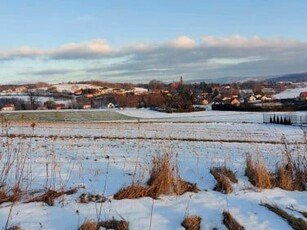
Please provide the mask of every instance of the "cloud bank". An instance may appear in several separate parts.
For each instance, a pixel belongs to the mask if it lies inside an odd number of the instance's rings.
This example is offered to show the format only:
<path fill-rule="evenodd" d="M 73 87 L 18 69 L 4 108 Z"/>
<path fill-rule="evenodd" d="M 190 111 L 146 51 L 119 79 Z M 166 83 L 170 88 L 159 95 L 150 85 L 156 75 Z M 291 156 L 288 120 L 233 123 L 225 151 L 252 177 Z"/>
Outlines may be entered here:
<path fill-rule="evenodd" d="M 205 36 L 198 41 L 186 36 L 181 36 L 173 40 L 158 44 L 146 43 L 138 43 L 118 48 L 112 47 L 104 40 L 100 39 L 78 43 L 65 44 L 59 47 L 52 49 L 43 49 L 32 47 L 23 47 L 10 50 L 0 49 L 0 61 L 27 59 L 33 59 L 56 60 L 62 62 L 69 60 L 88 62 L 90 63 L 82 69 L 78 69 L 81 75 L 95 79 L 103 78 L 108 80 L 112 80 L 146 81 L 153 78 L 158 78 L 162 80 L 170 80 L 176 78 L 180 75 L 184 75 L 186 79 L 201 79 L 231 76 L 251 76 L 277 74 L 307 71 L 306 60 L 307 62 L 307 42 L 283 39 L 269 39 L 256 36 L 252 37 L 245 37 L 237 35 L 223 37 Z M 50 76 L 58 74 L 68 74 L 72 71 L 66 71 L 54 69 L 47 69 L 45 70 L 33 71 L 33 75 L 46 75 Z M 89 61 L 95 61 L 94 65 Z M 26 74 L 31 75 L 30 71 Z"/>

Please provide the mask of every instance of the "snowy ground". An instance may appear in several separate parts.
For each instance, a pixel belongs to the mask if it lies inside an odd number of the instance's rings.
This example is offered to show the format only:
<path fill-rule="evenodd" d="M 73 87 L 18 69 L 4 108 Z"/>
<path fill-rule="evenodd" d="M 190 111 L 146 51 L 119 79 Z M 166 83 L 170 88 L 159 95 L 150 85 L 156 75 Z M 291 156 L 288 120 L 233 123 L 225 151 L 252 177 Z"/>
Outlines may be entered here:
<path fill-rule="evenodd" d="M 143 109 L 139 110 L 128 109 L 118 111 L 122 114 L 139 118 L 131 121 L 91 123 L 37 123 L 35 127 L 30 127 L 30 123 L 11 123 L 8 128 L 2 126 L 0 139 L 3 153 L 6 143 L 17 149 L 22 149 L 29 154 L 28 174 L 30 190 L 53 188 L 70 188 L 79 187 L 78 193 L 57 199 L 54 206 L 50 207 L 42 203 L 28 203 L 18 202 L 14 205 L 10 214 L 11 203 L 3 203 L 0 207 L 0 228 L 4 227 L 8 217 L 10 225 L 18 224 L 24 229 L 77 229 L 86 218 L 96 220 L 101 206 L 101 220 L 125 218 L 128 222 L 131 229 L 156 229 L 183 229 L 180 225 L 186 214 L 199 215 L 202 219 L 202 229 L 226 229 L 222 222 L 222 210 L 229 210 L 236 219 L 247 229 L 292 229 L 285 221 L 259 204 L 266 202 L 276 204 L 298 217 L 304 218 L 298 212 L 287 210 L 288 206 L 300 211 L 307 211 L 307 192 L 290 192 L 275 188 L 275 189 L 259 191 L 250 184 L 244 175 L 246 154 L 250 153 L 255 157 L 263 159 L 271 170 L 275 169 L 277 163 L 281 161 L 286 147 L 295 155 L 306 156 L 307 149 L 304 131 L 301 127 L 266 124 L 262 124 L 262 113 L 220 112 L 216 111 L 182 114 L 165 114 Z M 149 178 L 151 156 L 168 151 L 174 154 L 178 162 L 180 175 L 183 179 L 197 184 L 201 191 L 197 193 L 188 193 L 181 196 L 163 196 L 156 200 L 149 198 L 119 201 L 112 199 L 112 195 L 124 186 L 130 185 L 134 177 L 143 183 Z M 209 172 L 210 167 L 225 166 L 232 168 L 240 182 L 234 186 L 234 192 L 227 195 L 212 190 L 216 182 Z M 105 194 L 111 200 L 100 205 L 96 203 L 81 204 L 77 200 L 81 193 Z M 6 136 L 10 137 L 7 142 Z"/>
<path fill-rule="evenodd" d="M 307 91 L 307 87 L 305 84 L 305 86 L 292 89 L 288 89 L 283 91 L 280 93 L 273 96 L 274 98 L 279 99 L 296 98 L 298 98 L 301 92 L 305 92 Z"/>

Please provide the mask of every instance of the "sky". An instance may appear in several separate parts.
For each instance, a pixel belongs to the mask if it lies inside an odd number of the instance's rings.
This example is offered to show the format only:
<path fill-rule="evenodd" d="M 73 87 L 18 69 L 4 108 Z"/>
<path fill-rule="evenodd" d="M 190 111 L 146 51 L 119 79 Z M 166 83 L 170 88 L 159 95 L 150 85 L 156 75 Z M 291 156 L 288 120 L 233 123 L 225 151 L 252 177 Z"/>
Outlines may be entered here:
<path fill-rule="evenodd" d="M 157 0 L 153 1 L 143 0 L 47 0 L 0 0 L 0 84 L 19 83 L 30 83 L 40 81 L 52 83 L 87 80 L 97 80 L 115 82 L 149 82 L 152 78 L 166 82 L 177 80 L 182 76 L 186 80 L 212 80 L 231 77 L 254 78 L 265 76 L 276 76 L 289 73 L 307 72 L 307 13 L 307 0 L 301 0 L 188 0 Z"/>

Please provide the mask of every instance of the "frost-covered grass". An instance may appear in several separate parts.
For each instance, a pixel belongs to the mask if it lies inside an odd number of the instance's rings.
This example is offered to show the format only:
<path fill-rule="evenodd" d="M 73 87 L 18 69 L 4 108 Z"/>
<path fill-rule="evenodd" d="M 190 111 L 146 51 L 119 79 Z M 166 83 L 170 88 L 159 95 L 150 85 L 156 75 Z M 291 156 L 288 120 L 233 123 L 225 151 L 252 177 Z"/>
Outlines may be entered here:
<path fill-rule="evenodd" d="M 302 214 L 307 211 L 306 191 L 287 191 L 277 188 L 260 190 L 252 185 L 245 176 L 246 158 L 248 152 L 255 159 L 262 159 L 270 172 L 274 172 L 284 157 L 283 152 L 288 151 L 294 156 L 306 157 L 307 147 L 303 129 L 299 127 L 268 124 L 263 124 L 250 118 L 262 116 L 257 113 L 249 113 L 248 122 L 239 122 L 247 120 L 244 113 L 217 112 L 214 119 L 214 110 L 208 114 L 204 112 L 196 119 L 194 114 L 169 115 L 167 119 L 161 119 L 151 111 L 141 110 L 125 110 L 120 112 L 139 117 L 140 121 L 118 121 L 95 123 L 36 123 L 34 127 L 32 122 L 10 123 L 7 128 L 2 125 L 0 142 L 2 154 L 10 145 L 10 151 L 21 149 L 26 152 L 28 157 L 24 177 L 28 182 L 27 191 L 41 192 L 47 189 L 64 190 L 78 187 L 78 192 L 71 195 L 64 195 L 56 199 L 53 206 L 49 206 L 42 202 L 32 203 L 23 203 L 29 199 L 29 193 L 15 203 L 7 202 L 0 205 L 0 228 L 3 228 L 9 219 L 9 226 L 18 225 L 25 229 L 77 229 L 87 219 L 97 221 L 113 220 L 128 220 L 130 229 L 181 229 L 181 224 L 186 216 L 199 216 L 201 220 L 201 229 L 227 229 L 223 222 L 223 212 L 228 211 L 244 229 L 291 229 L 287 222 L 260 204 L 265 203 L 275 204 L 296 217 L 304 218 Z M 192 183 L 196 183 L 201 192 L 195 193 L 186 193 L 180 196 L 172 195 L 164 195 L 156 199 L 148 198 L 116 200 L 112 196 L 121 189 L 135 182 L 145 186 L 150 176 L 152 156 L 166 152 L 173 155 L 181 178 Z M 209 171 L 214 167 L 227 167 L 235 173 L 239 183 L 232 184 L 233 192 L 226 194 L 213 190 L 217 182 Z M 103 203 L 79 203 L 81 193 L 104 195 L 108 200 Z M 151 120 L 144 119 L 144 114 L 151 114 Z"/>

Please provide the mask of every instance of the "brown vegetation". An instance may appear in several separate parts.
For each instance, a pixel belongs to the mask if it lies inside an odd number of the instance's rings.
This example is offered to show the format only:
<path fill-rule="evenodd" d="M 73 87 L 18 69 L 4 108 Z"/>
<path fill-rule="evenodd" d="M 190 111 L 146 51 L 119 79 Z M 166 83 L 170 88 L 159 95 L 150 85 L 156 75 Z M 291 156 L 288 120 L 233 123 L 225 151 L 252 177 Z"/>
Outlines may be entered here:
<path fill-rule="evenodd" d="M 43 202 L 50 206 L 53 206 L 54 204 L 54 199 L 55 199 L 64 195 L 71 195 L 77 192 L 77 189 L 73 189 L 65 191 L 56 191 L 49 189 L 43 194 L 33 198 L 27 201 L 26 202 L 26 203 L 37 202 Z"/>
<path fill-rule="evenodd" d="M 244 230 L 244 227 L 238 223 L 234 217 L 232 216 L 230 212 L 226 211 L 224 211 L 223 214 L 223 222 L 228 229 L 231 230 Z"/>
<path fill-rule="evenodd" d="M 272 176 L 265 166 L 264 162 L 263 162 L 259 160 L 255 163 L 254 163 L 252 158 L 251 155 L 248 155 L 246 161 L 246 167 L 245 174 L 249 179 L 250 182 L 255 186 L 261 189 L 269 189 L 273 187 L 274 187 L 273 181 L 274 181 Z"/>
<path fill-rule="evenodd" d="M 113 197 L 113 198 L 117 200 L 126 199 L 134 199 L 143 197 L 147 196 L 147 188 L 144 187 L 139 185 L 132 185 L 125 188 L 120 189 Z"/>
<path fill-rule="evenodd" d="M 102 221 L 98 223 L 98 230 L 101 226 L 102 227 L 106 229 L 123 230 L 128 230 L 129 228 L 129 224 L 128 222 L 124 220 L 119 220 L 121 221 L 116 220 L 112 219 L 114 220 L 104 221 Z"/>
<path fill-rule="evenodd" d="M 277 187 L 287 190 L 291 191 L 296 190 L 302 191 L 306 190 L 305 184 L 307 183 L 307 163 L 304 157 L 303 159 L 298 158 L 295 161 L 292 157 L 291 154 L 287 153 L 286 158 L 282 164 L 278 167 L 276 173 L 272 174 L 268 171 L 265 165 L 262 161 L 258 161 L 254 163 L 251 155 L 248 155 L 246 161 L 246 167 L 245 174 L 249 179 L 250 182 L 255 186 L 261 189 Z"/>
<path fill-rule="evenodd" d="M 12 226 L 6 229 L 9 230 L 21 230 L 22 229 L 19 225 L 16 225 Z"/>
<path fill-rule="evenodd" d="M 286 151 L 285 156 L 286 154 L 286 158 L 283 163 L 283 164 L 279 166 L 277 170 L 276 181 L 276 185 L 281 188 L 290 191 L 295 190 L 303 191 L 307 188 L 305 188 L 305 184 L 307 183 L 307 163 L 305 158 L 294 160 L 289 152 Z"/>
<path fill-rule="evenodd" d="M 184 221 L 180 224 L 187 230 L 200 230 L 201 221 L 201 217 L 193 215 L 194 216 L 189 216 L 185 217 Z"/>
<path fill-rule="evenodd" d="M 92 220 L 86 219 L 82 225 L 80 226 L 78 230 L 97 230 L 98 228 L 97 223 Z"/>
<path fill-rule="evenodd" d="M 234 173 L 229 169 L 225 167 L 220 167 L 218 168 L 212 168 L 211 167 L 210 172 L 214 177 L 217 181 L 217 183 L 214 189 L 214 190 L 226 193 L 227 194 L 232 192 L 233 190 L 231 183 L 237 183 L 238 181 Z"/>
<path fill-rule="evenodd" d="M 127 221 L 123 220 L 118 221 L 113 219 L 113 220 L 96 222 L 92 220 L 86 219 L 82 225 L 80 226 L 78 230 L 97 230 L 101 228 L 101 227 L 105 229 L 124 230 L 128 230 L 129 228 L 129 224 Z"/>
<path fill-rule="evenodd" d="M 147 196 L 151 197 L 155 199 L 161 195 L 168 195 L 172 194 L 181 195 L 186 192 L 198 192 L 199 190 L 196 185 L 186 181 L 182 180 L 179 176 L 177 170 L 177 166 L 172 161 L 170 154 L 167 153 L 161 156 L 155 156 L 152 161 L 153 166 L 150 173 L 150 177 L 147 183 L 148 186 L 146 187 L 138 185 L 132 185 L 121 189 L 114 195 L 114 199 L 133 199 Z"/>
<path fill-rule="evenodd" d="M 265 204 L 261 204 L 265 207 L 271 211 L 275 213 L 287 221 L 288 223 L 293 229 L 298 230 L 307 229 L 307 222 L 300 218 L 297 218 L 289 214 L 288 213 L 277 206 L 275 205 Z"/>

